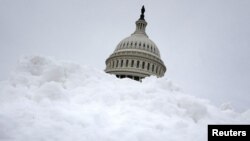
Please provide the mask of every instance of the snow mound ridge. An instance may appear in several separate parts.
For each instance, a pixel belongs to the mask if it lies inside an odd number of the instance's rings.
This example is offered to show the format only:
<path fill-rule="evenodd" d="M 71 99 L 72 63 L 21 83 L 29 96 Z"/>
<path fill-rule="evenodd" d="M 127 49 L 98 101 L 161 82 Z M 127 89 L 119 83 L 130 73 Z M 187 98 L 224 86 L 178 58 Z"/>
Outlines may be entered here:
<path fill-rule="evenodd" d="M 36 140 L 57 141 L 118 141 L 180 141 L 184 139 L 188 141 L 196 141 L 206 140 L 207 135 L 207 124 L 239 124 L 250 123 L 250 110 L 243 113 L 238 113 L 229 108 L 222 110 L 212 105 L 209 101 L 201 99 L 195 97 L 184 93 L 170 81 L 165 78 L 157 79 L 153 77 L 147 78 L 141 83 L 128 79 L 116 79 L 115 76 L 109 75 L 102 71 L 69 62 L 58 61 L 51 58 L 39 56 L 29 56 L 21 59 L 19 64 L 9 80 L 0 83 L 0 141 L 32 141 Z"/>

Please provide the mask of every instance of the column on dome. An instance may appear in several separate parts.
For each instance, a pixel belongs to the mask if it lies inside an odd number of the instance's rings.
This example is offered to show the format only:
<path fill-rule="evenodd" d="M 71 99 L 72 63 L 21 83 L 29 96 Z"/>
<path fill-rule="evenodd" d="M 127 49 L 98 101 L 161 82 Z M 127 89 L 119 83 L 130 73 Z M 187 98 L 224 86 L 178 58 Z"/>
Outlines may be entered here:
<path fill-rule="evenodd" d="M 128 59 L 128 67 L 131 67 L 131 59 Z"/>

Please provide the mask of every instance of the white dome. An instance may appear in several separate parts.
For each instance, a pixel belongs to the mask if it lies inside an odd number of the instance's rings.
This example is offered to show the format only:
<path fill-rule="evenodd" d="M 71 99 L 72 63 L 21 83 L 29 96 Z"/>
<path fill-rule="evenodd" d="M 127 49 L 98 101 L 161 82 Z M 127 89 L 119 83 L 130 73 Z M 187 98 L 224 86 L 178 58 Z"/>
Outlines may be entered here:
<path fill-rule="evenodd" d="M 160 58 L 160 54 L 158 49 L 154 42 L 151 40 L 146 36 L 142 34 L 143 35 L 139 35 L 133 34 L 131 36 L 124 39 L 118 44 L 115 50 L 115 52 L 130 50 L 145 51 L 143 52 L 149 53 L 155 55 Z"/>
<path fill-rule="evenodd" d="M 117 46 L 114 52 L 107 58 L 106 63 L 106 67 L 105 72 L 112 74 L 115 74 L 118 78 L 122 78 L 126 77 L 131 78 L 135 80 L 140 80 L 145 77 L 152 75 L 154 75 L 158 77 L 163 77 L 166 71 L 166 68 L 163 61 L 162 61 L 160 57 L 160 53 L 157 47 L 153 41 L 149 39 L 145 31 L 145 29 L 147 25 L 147 23 L 144 18 L 144 14 L 145 10 L 143 6 L 142 10 L 142 13 L 139 20 L 136 21 L 136 29 L 134 33 L 130 36 L 122 40 Z"/>

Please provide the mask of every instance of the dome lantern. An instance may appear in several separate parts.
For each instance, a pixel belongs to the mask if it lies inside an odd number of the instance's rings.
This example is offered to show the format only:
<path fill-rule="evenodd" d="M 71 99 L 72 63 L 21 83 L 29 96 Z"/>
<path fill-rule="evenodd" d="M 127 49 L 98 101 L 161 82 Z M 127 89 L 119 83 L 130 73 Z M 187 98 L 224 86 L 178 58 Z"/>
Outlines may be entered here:
<path fill-rule="evenodd" d="M 136 28 L 135 32 L 128 37 L 122 40 L 117 46 L 115 50 L 109 57 L 106 61 L 106 67 L 105 72 L 116 75 L 119 78 L 125 78 L 125 77 L 133 79 L 139 81 L 144 78 L 148 76 L 154 75 L 158 77 L 162 77 L 166 71 L 166 68 L 163 61 L 162 61 L 160 57 L 160 53 L 157 47 L 153 41 L 149 39 L 145 31 L 147 24 L 147 23 L 144 18 L 144 14 L 145 10 L 144 5 L 141 10 L 141 14 L 139 19 L 136 22 Z"/>
<path fill-rule="evenodd" d="M 145 10 L 144 5 L 141 10 L 141 14 L 139 20 L 136 21 L 136 29 L 134 33 L 131 35 L 136 34 L 143 34 L 148 37 L 145 31 L 147 24 L 147 23 L 144 18 L 144 14 Z"/>

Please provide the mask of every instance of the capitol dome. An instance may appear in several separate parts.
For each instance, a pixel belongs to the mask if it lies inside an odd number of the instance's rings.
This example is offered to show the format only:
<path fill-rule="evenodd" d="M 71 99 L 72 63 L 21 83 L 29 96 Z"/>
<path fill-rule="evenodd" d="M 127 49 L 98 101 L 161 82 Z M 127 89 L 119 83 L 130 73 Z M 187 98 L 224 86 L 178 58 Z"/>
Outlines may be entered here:
<path fill-rule="evenodd" d="M 141 10 L 141 14 L 140 18 L 136 22 L 136 29 L 134 33 L 130 36 L 122 40 L 117 46 L 115 50 L 109 57 L 106 61 L 106 67 L 105 72 L 116 75 L 119 78 L 123 78 L 127 77 L 136 80 L 140 81 L 142 79 L 148 76 L 154 75 L 158 77 L 162 77 L 166 71 L 166 68 L 163 61 L 162 61 L 160 57 L 160 53 L 155 43 L 151 40 L 150 40 L 145 31 L 145 29 L 147 25 L 147 23 L 144 18 L 144 14 L 145 10 L 143 5 Z"/>

